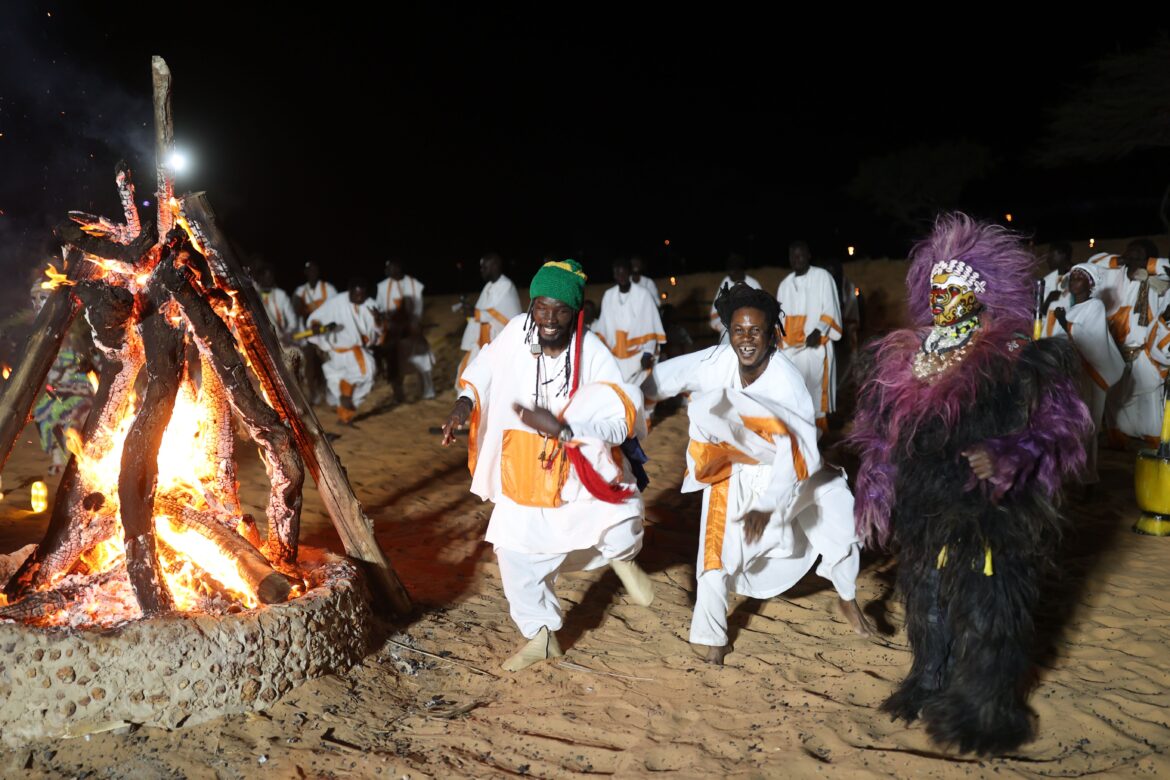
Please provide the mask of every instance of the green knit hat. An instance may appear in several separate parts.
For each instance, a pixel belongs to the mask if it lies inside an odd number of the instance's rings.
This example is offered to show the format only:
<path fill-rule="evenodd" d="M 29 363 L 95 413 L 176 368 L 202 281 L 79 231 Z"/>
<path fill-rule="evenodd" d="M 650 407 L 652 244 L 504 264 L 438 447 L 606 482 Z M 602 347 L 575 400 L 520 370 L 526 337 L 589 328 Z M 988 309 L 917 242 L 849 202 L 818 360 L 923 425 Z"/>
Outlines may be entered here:
<path fill-rule="evenodd" d="M 538 297 L 548 297 L 561 301 L 576 311 L 582 309 L 584 294 L 584 288 L 587 278 L 578 261 L 567 259 L 563 261 L 546 262 L 537 272 L 530 283 L 530 298 L 534 300 Z"/>

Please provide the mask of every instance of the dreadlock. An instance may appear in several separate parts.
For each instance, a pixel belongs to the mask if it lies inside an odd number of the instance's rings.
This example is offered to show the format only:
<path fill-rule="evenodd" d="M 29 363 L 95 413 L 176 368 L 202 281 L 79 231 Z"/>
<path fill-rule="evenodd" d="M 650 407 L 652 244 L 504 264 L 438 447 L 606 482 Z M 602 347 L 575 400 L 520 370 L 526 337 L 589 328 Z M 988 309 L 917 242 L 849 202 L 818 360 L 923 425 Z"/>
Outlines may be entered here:
<path fill-rule="evenodd" d="M 572 347 L 579 317 L 575 316 L 570 320 L 568 345 L 565 347 L 569 354 L 565 362 L 564 381 L 560 388 L 556 391 L 555 395 L 568 395 L 572 386 Z M 530 349 L 534 344 L 539 350 L 539 338 L 536 333 L 537 324 L 533 316 L 535 301 L 531 302 L 524 321 L 525 334 L 524 344 L 530 345 Z M 538 361 L 536 377 L 535 397 L 539 398 L 539 390 L 542 383 L 541 378 L 540 365 Z M 545 384 L 552 381 L 552 377 L 544 381 Z"/>
<path fill-rule="evenodd" d="M 754 308 L 764 313 L 766 325 L 773 334 L 779 328 L 780 335 L 785 335 L 781 321 L 782 313 L 781 305 L 775 297 L 763 290 L 751 287 L 742 281 L 733 285 L 724 285 L 714 301 L 714 307 L 726 331 L 730 333 L 732 319 L 737 310 L 744 308 Z M 770 346 L 775 349 L 776 344 L 773 336 Z"/>

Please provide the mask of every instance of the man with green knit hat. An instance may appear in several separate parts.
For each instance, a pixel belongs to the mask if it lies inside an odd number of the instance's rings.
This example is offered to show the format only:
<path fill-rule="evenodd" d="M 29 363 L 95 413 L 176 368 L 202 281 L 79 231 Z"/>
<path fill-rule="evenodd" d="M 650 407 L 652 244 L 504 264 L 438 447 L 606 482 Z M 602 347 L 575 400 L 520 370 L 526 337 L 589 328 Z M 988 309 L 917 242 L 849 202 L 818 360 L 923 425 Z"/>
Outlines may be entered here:
<path fill-rule="evenodd" d="M 643 507 L 635 471 L 618 447 L 645 432 L 640 389 L 623 383 L 618 365 L 603 343 L 579 323 L 586 276 L 575 260 L 545 262 L 531 281 L 529 313 L 514 317 L 465 369 L 460 384 L 460 394 L 443 428 L 443 445 L 454 443 L 454 429 L 470 421 L 469 454 L 472 492 L 495 504 L 485 537 L 495 548 L 509 612 L 527 641 L 502 666 L 511 672 L 562 654 L 554 633 L 562 627 L 563 613 L 553 588 L 558 573 L 612 566 L 634 603 L 648 607 L 653 598 L 652 582 L 634 561 L 642 542 Z"/>

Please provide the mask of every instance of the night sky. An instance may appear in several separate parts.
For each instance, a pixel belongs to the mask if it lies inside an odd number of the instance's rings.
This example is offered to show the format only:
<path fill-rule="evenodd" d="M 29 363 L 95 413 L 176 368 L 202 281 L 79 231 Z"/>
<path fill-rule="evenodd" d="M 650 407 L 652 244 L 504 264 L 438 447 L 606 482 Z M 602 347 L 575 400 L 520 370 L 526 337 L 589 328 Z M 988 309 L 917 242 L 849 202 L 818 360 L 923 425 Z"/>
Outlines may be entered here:
<path fill-rule="evenodd" d="M 1025 30 L 999 17 L 963 28 L 910 33 L 940 22 L 881 16 L 843 20 L 841 8 L 797 21 L 706 9 L 705 15 L 595 8 L 518 7 L 509 11 L 447 4 L 361 15 L 344 4 L 322 4 L 320 14 L 291 14 L 272 4 L 160 5 L 6 2 L 0 34 L 0 266 L 13 279 L 46 259 L 49 228 L 72 208 L 119 216 L 112 174 L 117 159 L 128 158 L 138 175 L 139 200 L 153 199 L 150 54 L 164 55 L 174 73 L 176 137 L 194 163 L 178 189 L 206 190 L 241 252 L 276 264 L 282 283 L 293 286 L 306 259 L 316 259 L 338 285 L 356 273 L 376 281 L 388 256 L 397 256 L 434 291 L 478 288 L 476 260 L 491 248 L 504 253 L 517 280 L 524 280 L 544 254 L 579 257 L 594 278 L 605 278 L 614 255 L 640 252 L 651 258 L 653 273 L 721 267 L 729 251 L 742 252 L 755 265 L 784 263 L 787 242 L 805 237 L 817 256 L 842 255 L 849 244 L 866 256 L 903 255 L 915 230 L 878 213 L 847 188 L 864 160 L 909 147 L 952 142 L 976 143 L 990 154 L 986 174 L 945 203 L 998 219 L 1008 212 L 1040 241 L 1093 236 L 1151 234 L 1164 245 L 1156 209 L 1170 171 L 1166 149 L 1116 162 L 1051 169 L 1034 166 L 1051 111 L 1091 77 L 1098 57 L 1146 46 L 1161 33 L 1095 22 L 1091 34 Z"/>

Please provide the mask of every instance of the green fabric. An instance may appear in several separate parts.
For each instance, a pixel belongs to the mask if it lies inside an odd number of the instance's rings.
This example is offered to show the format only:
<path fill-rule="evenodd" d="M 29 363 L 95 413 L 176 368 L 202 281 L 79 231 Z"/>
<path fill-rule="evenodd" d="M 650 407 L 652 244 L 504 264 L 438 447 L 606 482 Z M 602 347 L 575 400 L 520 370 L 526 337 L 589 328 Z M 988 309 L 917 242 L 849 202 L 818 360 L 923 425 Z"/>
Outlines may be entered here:
<path fill-rule="evenodd" d="M 578 262 L 571 259 L 546 263 L 537 271 L 530 285 L 530 297 L 534 300 L 538 297 L 548 297 L 561 301 L 576 311 L 582 308 L 584 297 L 584 288 L 587 278 Z"/>

